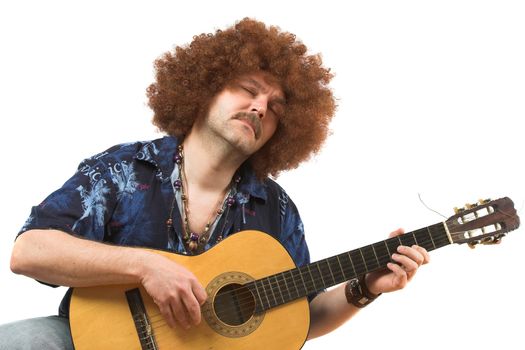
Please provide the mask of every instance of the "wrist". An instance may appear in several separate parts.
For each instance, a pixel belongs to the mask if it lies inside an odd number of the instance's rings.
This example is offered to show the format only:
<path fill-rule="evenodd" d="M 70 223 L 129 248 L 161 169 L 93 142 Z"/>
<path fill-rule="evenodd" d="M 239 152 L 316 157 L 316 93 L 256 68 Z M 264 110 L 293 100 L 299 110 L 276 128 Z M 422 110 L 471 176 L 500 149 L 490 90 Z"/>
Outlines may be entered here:
<path fill-rule="evenodd" d="M 376 298 L 383 293 L 382 292 L 376 289 L 374 284 L 370 282 L 370 274 L 365 274 L 362 278 L 363 282 L 362 283 L 365 290 L 368 291 L 369 294 L 375 298 Z"/>
<path fill-rule="evenodd" d="M 375 300 L 381 293 L 377 294 L 373 294 L 368 288 L 365 281 L 367 275 L 362 275 L 359 279 L 355 278 L 347 282 L 345 286 L 345 295 L 348 303 L 353 305 L 359 308 L 363 308 Z"/>
<path fill-rule="evenodd" d="M 143 249 L 129 248 L 132 250 L 127 253 L 129 258 L 128 263 L 128 267 L 127 271 L 130 276 L 134 281 L 142 284 L 147 277 L 152 273 L 152 265 L 154 265 L 154 262 L 158 255 L 147 250 Z"/>

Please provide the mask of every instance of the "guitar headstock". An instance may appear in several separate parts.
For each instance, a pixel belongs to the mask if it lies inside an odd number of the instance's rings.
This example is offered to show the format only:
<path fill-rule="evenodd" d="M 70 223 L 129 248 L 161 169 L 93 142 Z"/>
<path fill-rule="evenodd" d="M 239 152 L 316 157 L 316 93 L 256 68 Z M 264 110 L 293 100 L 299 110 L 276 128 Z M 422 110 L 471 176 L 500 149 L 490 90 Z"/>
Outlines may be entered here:
<path fill-rule="evenodd" d="M 498 244 L 507 232 L 517 229 L 520 223 L 513 201 L 507 197 L 495 200 L 481 200 L 477 203 L 473 204 L 468 204 L 463 208 L 455 208 L 456 214 L 452 216 L 445 222 L 449 231 L 452 242 L 460 244 L 467 243 L 471 248 L 478 244 Z"/>

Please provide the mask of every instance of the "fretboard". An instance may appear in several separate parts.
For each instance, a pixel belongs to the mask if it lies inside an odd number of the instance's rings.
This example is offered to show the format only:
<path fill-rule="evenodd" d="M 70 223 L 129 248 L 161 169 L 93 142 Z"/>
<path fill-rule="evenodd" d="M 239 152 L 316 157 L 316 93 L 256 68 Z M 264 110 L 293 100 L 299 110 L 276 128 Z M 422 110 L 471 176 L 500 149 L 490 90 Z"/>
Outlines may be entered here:
<path fill-rule="evenodd" d="M 400 245 L 411 246 L 415 244 L 424 247 L 428 252 L 450 244 L 444 224 L 443 222 L 430 226 L 350 251 L 294 269 L 289 270 L 254 281 L 247 285 L 255 296 L 256 302 L 256 312 L 260 312 L 321 291 L 327 288 L 376 270 L 386 267 L 387 263 L 392 261 L 391 257 Z"/>

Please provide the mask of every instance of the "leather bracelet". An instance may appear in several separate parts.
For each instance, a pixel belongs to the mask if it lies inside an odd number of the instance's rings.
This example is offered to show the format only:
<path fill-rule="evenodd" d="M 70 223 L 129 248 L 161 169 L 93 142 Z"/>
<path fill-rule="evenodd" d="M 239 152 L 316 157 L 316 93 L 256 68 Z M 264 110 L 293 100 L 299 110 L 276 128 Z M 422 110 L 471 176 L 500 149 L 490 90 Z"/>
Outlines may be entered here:
<path fill-rule="evenodd" d="M 365 281 L 365 274 L 358 279 L 356 278 L 348 281 L 345 287 L 345 295 L 348 303 L 353 305 L 359 308 L 363 308 L 375 300 L 380 294 L 376 295 L 370 292 L 367 287 Z"/>

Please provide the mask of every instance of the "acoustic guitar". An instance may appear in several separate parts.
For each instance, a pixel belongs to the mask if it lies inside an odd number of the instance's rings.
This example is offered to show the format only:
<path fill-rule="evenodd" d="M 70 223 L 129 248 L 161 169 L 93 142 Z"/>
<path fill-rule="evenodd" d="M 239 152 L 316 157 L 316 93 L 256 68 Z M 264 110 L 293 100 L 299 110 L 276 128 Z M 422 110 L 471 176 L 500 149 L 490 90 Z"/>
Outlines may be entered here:
<path fill-rule="evenodd" d="M 70 306 L 70 325 L 75 349 L 172 349 L 183 350 L 298 349 L 303 346 L 309 330 L 310 318 L 307 296 L 369 272 L 384 268 L 399 245 L 409 246 L 416 244 L 430 251 L 455 243 L 471 245 L 499 243 L 506 233 L 519 227 L 519 219 L 512 201 L 506 197 L 495 200 L 485 200 L 456 210 L 456 214 L 443 222 L 318 261 L 298 268 L 288 253 L 274 237 L 258 231 L 243 231 L 231 236 L 204 253 L 196 256 L 185 256 L 163 251 L 154 251 L 182 265 L 194 273 L 207 292 L 208 298 L 202 308 L 202 320 L 199 325 L 186 330 L 179 327 L 169 328 L 152 299 L 140 285 L 116 285 L 97 287 L 74 288 Z"/>

